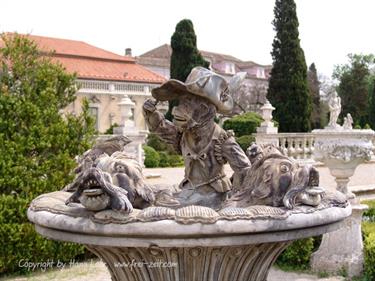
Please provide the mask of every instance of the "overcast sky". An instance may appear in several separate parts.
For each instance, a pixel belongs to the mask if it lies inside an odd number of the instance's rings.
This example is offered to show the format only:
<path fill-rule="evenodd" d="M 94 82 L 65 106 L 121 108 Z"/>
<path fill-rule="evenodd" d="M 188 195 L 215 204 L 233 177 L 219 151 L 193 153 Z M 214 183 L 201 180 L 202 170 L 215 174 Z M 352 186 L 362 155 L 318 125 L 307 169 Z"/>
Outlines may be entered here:
<path fill-rule="evenodd" d="M 229 54 L 243 60 L 251 60 L 261 64 L 272 64 L 271 54 L 274 33 L 272 24 L 274 0 L 205 0 L 131 0 L 93 0 L 89 1 L 77 0 L 52 1 L 42 0 L 1 0 L 0 31 L 24 33 L 83 41 L 119 54 L 124 54 L 124 48 L 131 47 L 134 55 L 139 55 L 163 44 L 168 43 L 178 21 L 185 18 L 192 19 L 198 40 L 198 48 L 208 51 Z M 305 52 L 307 65 L 315 62 L 318 72 L 331 76 L 334 65 L 347 62 L 347 53 L 375 53 L 375 0 L 296 0 L 301 45 Z"/>

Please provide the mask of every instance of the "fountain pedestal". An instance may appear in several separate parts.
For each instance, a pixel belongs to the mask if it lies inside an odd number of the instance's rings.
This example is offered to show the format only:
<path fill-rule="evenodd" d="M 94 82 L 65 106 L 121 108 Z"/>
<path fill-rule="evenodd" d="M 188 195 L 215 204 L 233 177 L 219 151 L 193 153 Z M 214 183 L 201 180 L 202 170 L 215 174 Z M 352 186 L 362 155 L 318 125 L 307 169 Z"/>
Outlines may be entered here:
<path fill-rule="evenodd" d="M 363 253 L 363 246 L 361 230 L 362 214 L 367 209 L 366 205 L 354 204 L 356 205 L 352 205 L 352 215 L 345 223 L 343 227 L 333 232 L 325 234 L 322 239 L 321 247 L 312 255 L 311 262 L 311 266 L 315 271 L 335 273 L 339 271 L 345 270 L 349 276 L 358 276 L 363 270 L 363 264 L 364 260 Z"/>

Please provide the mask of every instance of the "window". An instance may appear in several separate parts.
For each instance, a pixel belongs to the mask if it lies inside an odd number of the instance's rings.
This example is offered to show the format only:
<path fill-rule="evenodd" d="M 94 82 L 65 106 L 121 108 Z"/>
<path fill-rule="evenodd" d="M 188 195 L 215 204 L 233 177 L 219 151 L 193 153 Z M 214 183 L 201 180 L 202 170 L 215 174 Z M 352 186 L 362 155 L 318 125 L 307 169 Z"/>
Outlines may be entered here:
<path fill-rule="evenodd" d="M 91 107 L 90 105 L 89 109 L 89 113 L 94 119 L 95 129 L 98 130 L 99 128 L 99 123 L 98 125 L 99 119 L 99 111 L 98 107 Z"/>
<path fill-rule="evenodd" d="M 226 63 L 225 64 L 225 73 L 231 74 L 235 74 L 235 67 L 234 63 L 228 62 Z"/>

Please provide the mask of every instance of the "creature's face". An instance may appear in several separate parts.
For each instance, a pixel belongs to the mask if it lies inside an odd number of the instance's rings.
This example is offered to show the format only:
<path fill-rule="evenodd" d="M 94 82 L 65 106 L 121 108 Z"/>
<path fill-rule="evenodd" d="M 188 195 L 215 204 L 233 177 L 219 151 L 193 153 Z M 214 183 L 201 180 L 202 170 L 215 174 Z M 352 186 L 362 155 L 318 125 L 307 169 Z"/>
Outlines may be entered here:
<path fill-rule="evenodd" d="M 255 197 L 262 198 L 270 202 L 267 204 L 277 205 L 275 206 L 282 204 L 283 197 L 290 187 L 293 180 L 293 176 L 295 172 L 295 167 L 289 159 L 285 158 L 271 158 L 264 161 L 263 165 L 259 168 L 257 172 L 262 174 L 261 178 L 258 176 L 259 181 L 256 186 L 252 193 Z"/>
<path fill-rule="evenodd" d="M 197 96 L 191 95 L 186 95 L 179 100 L 179 105 L 173 108 L 172 113 L 174 119 L 173 121 L 176 126 L 183 131 L 192 129 L 196 127 L 199 127 L 208 122 L 214 122 L 214 118 L 216 114 L 216 110 L 215 106 L 205 99 Z"/>

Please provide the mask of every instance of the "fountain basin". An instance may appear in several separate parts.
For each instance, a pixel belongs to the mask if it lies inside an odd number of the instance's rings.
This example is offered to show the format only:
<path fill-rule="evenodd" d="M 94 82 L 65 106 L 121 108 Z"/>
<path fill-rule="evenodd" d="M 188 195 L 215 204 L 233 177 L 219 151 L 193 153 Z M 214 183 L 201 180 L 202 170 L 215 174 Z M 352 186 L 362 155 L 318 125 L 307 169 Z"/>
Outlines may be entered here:
<path fill-rule="evenodd" d="M 113 280 L 266 280 L 270 268 L 280 253 L 294 240 L 318 235 L 340 229 L 352 212 L 350 205 L 342 206 L 333 206 L 324 201 L 317 207 L 299 206 L 292 210 L 266 206 L 253 206 L 245 208 L 228 208 L 217 211 L 206 207 L 190 206 L 175 210 L 163 207 L 150 207 L 143 210 L 135 210 L 128 215 L 110 210 L 95 212 L 86 210 L 79 204 L 65 206 L 65 200 L 72 194 L 60 191 L 39 196 L 32 203 L 28 211 L 28 219 L 35 224 L 36 231 L 45 237 L 55 240 L 74 242 L 84 245 L 106 263 Z"/>

